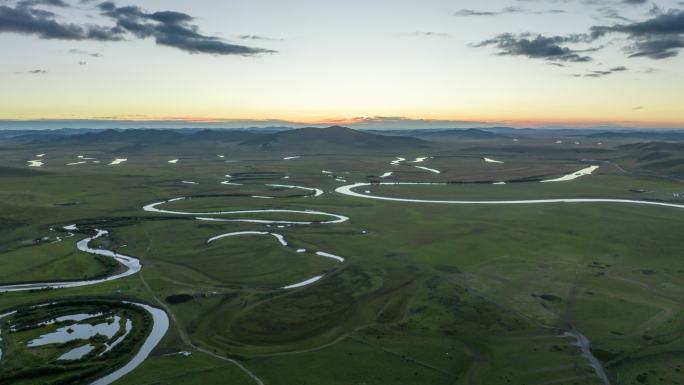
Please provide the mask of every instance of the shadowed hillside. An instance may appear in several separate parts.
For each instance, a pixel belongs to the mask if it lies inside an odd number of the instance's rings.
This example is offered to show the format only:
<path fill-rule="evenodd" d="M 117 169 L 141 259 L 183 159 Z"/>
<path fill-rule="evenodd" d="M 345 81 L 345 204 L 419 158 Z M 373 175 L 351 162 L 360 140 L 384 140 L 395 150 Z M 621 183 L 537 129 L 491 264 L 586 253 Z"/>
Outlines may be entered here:
<path fill-rule="evenodd" d="M 339 126 L 324 128 L 313 127 L 257 136 L 241 143 L 242 146 L 251 146 L 263 149 L 274 150 L 289 150 L 321 152 L 347 150 L 363 150 L 388 151 L 397 149 L 422 148 L 431 146 L 428 142 L 416 138 L 401 136 L 388 136 L 373 134 Z"/>
<path fill-rule="evenodd" d="M 127 130 L 107 130 L 100 132 L 87 133 L 79 135 L 61 136 L 57 139 L 61 142 L 79 145 L 84 144 L 117 143 L 142 144 L 151 145 L 174 144 L 193 142 L 239 142 L 250 138 L 256 135 L 242 131 L 234 130 L 205 130 L 194 132 L 185 132 L 170 130 L 140 129 Z M 38 141 L 51 140 L 55 140 L 55 138 L 43 137 L 37 137 L 34 139 Z"/>
<path fill-rule="evenodd" d="M 471 128 L 473 129 L 454 129 L 439 131 L 429 131 L 417 133 L 416 137 L 428 140 L 481 140 L 494 139 L 507 138 L 508 136 L 484 130 Z"/>
<path fill-rule="evenodd" d="M 671 175 L 684 176 L 684 143 L 674 143 L 651 142 L 647 143 L 641 143 L 622 145 L 617 148 L 633 154 L 636 159 L 635 166 L 651 171 L 655 171 L 664 174 Z"/>

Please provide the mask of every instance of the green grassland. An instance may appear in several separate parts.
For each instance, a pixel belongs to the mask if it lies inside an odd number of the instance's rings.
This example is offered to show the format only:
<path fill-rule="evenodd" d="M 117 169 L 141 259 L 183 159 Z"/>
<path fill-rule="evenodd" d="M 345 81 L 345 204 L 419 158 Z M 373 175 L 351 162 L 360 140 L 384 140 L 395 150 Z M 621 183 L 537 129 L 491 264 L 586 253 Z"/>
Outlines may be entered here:
<path fill-rule="evenodd" d="M 68 237 L 61 240 L 52 239 L 44 241 L 38 241 L 35 245 L 20 247 L 0 254 L 0 263 L 3 268 L 0 272 L 0 284 L 10 284 L 28 282 L 63 281 L 94 278 L 109 275 L 119 270 L 118 263 L 111 264 L 109 259 L 101 257 L 94 257 L 88 254 L 80 252 L 76 249 L 77 236 L 69 237 L 62 233 L 56 236 Z"/>
<path fill-rule="evenodd" d="M 446 186 L 374 186 L 367 188 L 357 188 L 357 193 L 369 189 L 373 195 L 392 197 L 420 199 L 457 200 L 504 200 L 529 199 L 533 197 L 537 199 L 570 198 L 608 198 L 663 201 L 677 203 L 672 194 L 680 192 L 681 184 L 667 179 L 651 177 L 631 177 L 623 175 L 610 175 L 598 174 L 588 178 L 580 178 L 570 182 L 574 185 L 569 187 L 567 182 L 551 182 L 547 183 L 529 182 L 509 183 L 505 185 L 499 185 L 475 183 L 450 184 Z"/>
<path fill-rule="evenodd" d="M 440 205 L 360 199 L 333 193 L 341 176 L 350 183 L 378 181 L 383 172 L 395 172 L 387 181 L 454 183 L 447 186 L 370 186 L 372 194 L 417 199 L 534 199 L 564 197 L 651 199 L 676 202 L 671 193 L 684 191 L 684 184 L 665 174 L 640 172 L 630 153 L 610 145 L 559 148 L 539 143 L 526 144 L 523 152 L 507 141 L 494 145 L 473 143 L 425 149 L 420 153 L 306 154 L 298 159 L 283 161 L 290 153 L 245 151 L 233 148 L 179 146 L 172 148 L 135 150 L 98 147 L 2 148 L 5 169 L 0 188 L 0 282 L 20 282 L 96 276 L 106 268 L 92 256 L 75 251 L 74 242 L 100 228 L 112 232 L 100 245 L 141 259 L 144 267 L 139 274 L 93 286 L 68 289 L 0 294 L 0 309 L 63 298 L 80 297 L 134 299 L 166 308 L 173 322 L 165 338 L 144 364 L 115 384 L 247 384 L 255 382 L 230 360 L 235 360 L 267 384 L 602 384 L 565 330 L 573 326 L 592 341 L 592 350 L 615 384 L 681 384 L 684 355 L 684 238 L 684 209 L 617 204 L 547 204 L 516 206 Z M 282 226 L 252 223 L 198 221 L 191 216 L 143 212 L 142 205 L 178 197 L 196 197 L 167 204 L 159 208 L 192 211 L 282 209 L 323 211 L 350 217 L 347 223 Z M 562 183 L 458 184 L 453 182 L 495 181 L 559 176 L 586 167 L 583 158 L 603 161 L 597 174 Z M 259 213 L 215 217 L 325 222 L 329 217 L 297 214 Z M 284 247 L 271 236 L 243 236 L 206 243 L 218 234 L 250 230 L 281 233 L 291 245 Z M 48 229 L 75 223 L 80 227 L 76 236 L 58 243 L 34 242 L 44 236 L 57 236 Z M 412 164 L 389 165 L 397 157 L 434 156 L 419 165 L 443 171 L 438 175 L 418 169 Z M 302 190 L 265 187 L 266 183 L 320 187 L 326 194 L 315 199 Z M 288 291 L 278 288 L 324 273 L 325 277 L 312 285 Z M 46 166 L 26 172 L 26 160 L 46 152 Z M 65 166 L 80 154 L 96 157 L 104 163 Z M 312 254 L 322 250 L 345 258 L 344 264 Z M 117 167 L 104 165 L 117 156 L 130 159 Z M 245 186 L 222 185 L 228 173 Z M 169 296 L 188 295 L 184 303 L 169 302 Z M 506 162 L 502 164 L 484 163 L 485 156 Z M 271 196 L 275 199 L 255 199 L 252 195 Z M 1 360 L 13 360 L 10 350 Z M 190 351 L 189 357 L 172 353 Z"/>

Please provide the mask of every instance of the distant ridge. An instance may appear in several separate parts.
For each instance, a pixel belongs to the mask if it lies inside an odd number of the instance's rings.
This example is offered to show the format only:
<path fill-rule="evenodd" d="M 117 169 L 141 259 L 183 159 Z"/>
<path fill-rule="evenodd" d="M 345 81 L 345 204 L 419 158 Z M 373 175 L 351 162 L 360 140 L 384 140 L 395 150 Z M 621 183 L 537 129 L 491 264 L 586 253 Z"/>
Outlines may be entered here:
<path fill-rule="evenodd" d="M 152 129 L 130 129 L 120 130 L 108 129 L 100 131 L 88 131 L 84 133 L 71 133 L 67 135 L 55 133 L 47 134 L 24 135 L 16 139 L 39 142 L 52 141 L 77 145 L 108 143 L 147 145 L 177 144 L 182 143 L 207 141 L 216 142 L 240 142 L 257 135 L 248 132 L 236 130 L 213 130 L 187 131 Z"/>
<path fill-rule="evenodd" d="M 364 132 L 341 126 L 334 126 L 326 128 L 310 127 L 270 134 L 258 135 L 241 143 L 241 146 L 252 146 L 264 149 L 281 150 L 313 150 L 318 151 L 339 150 L 343 149 L 348 150 L 352 149 L 365 150 L 387 150 L 399 148 L 412 148 L 429 147 L 429 143 L 420 139 L 404 136 L 388 136 Z"/>
<path fill-rule="evenodd" d="M 580 136 L 601 139 L 634 139 L 654 141 L 684 141 L 684 132 L 680 131 L 662 132 L 664 131 L 650 132 L 643 131 L 617 132 L 612 131 L 608 132 L 602 132 L 584 135 L 577 135 Z"/>
<path fill-rule="evenodd" d="M 417 134 L 416 137 L 419 137 L 429 139 L 446 139 L 450 138 L 457 139 L 489 139 L 506 138 L 508 136 L 481 129 L 471 128 L 469 129 L 450 129 L 438 131 L 431 131 Z"/>
<path fill-rule="evenodd" d="M 328 128 L 311 127 L 274 132 L 260 133 L 256 131 L 236 130 L 217 130 L 209 129 L 188 131 L 155 129 L 131 129 L 119 130 L 111 129 L 76 133 L 72 131 L 34 134 L 30 133 L 12 138 L 23 143 L 40 145 L 48 142 L 61 145 L 84 146 L 108 144 L 118 151 L 134 151 L 165 146 L 204 144 L 212 144 L 227 145 L 237 149 L 253 150 L 255 149 L 284 151 L 311 152 L 370 150 L 376 151 L 430 147 L 432 143 L 415 137 L 373 134 L 339 126 L 326 127 Z"/>

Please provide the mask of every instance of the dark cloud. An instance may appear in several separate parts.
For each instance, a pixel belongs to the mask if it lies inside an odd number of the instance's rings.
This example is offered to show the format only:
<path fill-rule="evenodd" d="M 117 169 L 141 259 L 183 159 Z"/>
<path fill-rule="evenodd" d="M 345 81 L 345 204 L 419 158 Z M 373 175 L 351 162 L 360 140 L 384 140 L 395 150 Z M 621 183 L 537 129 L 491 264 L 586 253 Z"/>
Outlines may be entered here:
<path fill-rule="evenodd" d="M 83 26 L 70 23 L 63 23 L 56 21 L 54 13 L 34 8 L 28 6 L 19 4 L 14 8 L 7 6 L 0 6 L 0 33 L 7 32 L 31 35 L 35 35 L 43 39 L 84 40 L 120 40 L 121 37 L 114 33 L 110 28 L 97 26 Z"/>
<path fill-rule="evenodd" d="M 216 37 L 204 35 L 198 32 L 198 26 L 189 23 L 194 19 L 185 13 L 169 11 L 148 13 L 136 6 L 117 7 L 114 2 L 104 2 L 98 6 L 104 16 L 108 17 L 115 21 L 117 29 L 130 33 L 139 38 L 154 38 L 157 44 L 177 48 L 192 53 L 204 53 L 220 55 L 253 55 L 265 53 L 273 53 L 273 51 L 228 43 Z"/>
<path fill-rule="evenodd" d="M 177 24 L 185 23 L 194 20 L 194 18 L 184 13 L 171 11 L 164 11 L 160 12 L 156 12 L 146 15 L 151 19 L 160 22 L 160 23 Z"/>
<path fill-rule="evenodd" d="M 589 73 L 582 75 L 585 77 L 590 77 L 595 78 L 604 77 L 613 74 L 617 72 L 623 72 L 628 70 L 629 69 L 624 66 L 617 66 L 619 67 L 614 67 L 608 70 L 598 70 L 592 71 Z"/>
<path fill-rule="evenodd" d="M 645 21 L 607 27 L 593 27 L 592 30 L 599 34 L 613 32 L 620 32 L 627 33 L 633 36 L 656 35 L 663 35 L 684 34 L 684 10 L 670 10 Z"/>
<path fill-rule="evenodd" d="M 476 47 L 493 46 L 497 48 L 499 55 L 516 56 L 523 56 L 535 59 L 543 59 L 551 61 L 572 62 L 588 62 L 592 58 L 579 54 L 584 51 L 573 50 L 560 44 L 579 39 L 575 36 L 570 38 L 564 37 L 548 37 L 541 35 L 533 36 L 526 34 L 521 35 L 505 34 L 501 34 L 492 39 L 487 40 L 475 45 Z"/>
<path fill-rule="evenodd" d="M 185 13 L 172 11 L 148 12 L 136 6 L 126 6 L 118 7 L 114 2 L 108 1 L 99 4 L 96 9 L 104 16 L 115 22 L 115 26 L 83 25 L 61 22 L 55 13 L 35 7 L 43 5 L 59 7 L 70 7 L 62 0 L 21 0 L 13 7 L 6 5 L 0 6 L 0 33 L 16 33 L 36 36 L 43 39 L 82 40 L 115 41 L 123 40 L 133 36 L 140 39 L 153 38 L 157 44 L 176 48 L 191 53 L 203 53 L 219 55 L 253 55 L 276 52 L 269 50 L 228 43 L 217 37 L 205 35 L 199 32 L 198 26 L 192 24 L 193 17 Z"/>
<path fill-rule="evenodd" d="M 623 4 L 632 5 L 642 5 L 648 3 L 649 0 L 623 0 L 621 1 Z"/>
<path fill-rule="evenodd" d="M 65 2 L 61 0 L 22 0 L 17 3 L 17 7 L 30 7 L 43 5 L 44 6 L 49 6 L 67 8 L 71 6 Z"/>
<path fill-rule="evenodd" d="M 662 59 L 672 57 L 678 55 L 680 49 L 684 47 L 684 10 L 670 10 L 666 12 L 657 11 L 655 16 L 644 21 L 608 26 L 596 26 L 592 28 L 592 35 L 596 38 L 611 34 L 617 33 L 626 34 L 632 42 L 631 46 L 626 47 L 630 57 L 648 57 L 654 59 Z"/>
<path fill-rule="evenodd" d="M 564 62 L 580 62 L 592 60 L 581 53 L 597 51 L 603 47 L 581 50 L 571 49 L 565 45 L 573 43 L 590 43 L 609 35 L 620 34 L 626 35 L 629 42 L 624 48 L 627 53 L 628 57 L 645 57 L 653 59 L 663 59 L 677 56 L 680 50 L 684 48 L 684 10 L 673 10 L 665 11 L 654 5 L 649 12 L 650 18 L 642 21 L 631 21 L 620 16 L 610 8 L 600 7 L 599 11 L 607 17 L 618 19 L 624 22 L 609 26 L 593 26 L 589 32 L 564 36 L 546 37 L 542 35 L 522 34 L 503 34 L 475 45 L 476 47 L 493 46 L 499 49 L 498 54 L 518 56 Z M 648 3 L 647 1 L 633 0 L 621 0 L 622 3 L 635 5 Z M 582 0 L 586 5 L 599 6 L 603 3 L 593 0 Z M 600 70 L 587 76 L 605 76 Z M 530 2 L 534 0 L 525 0 Z"/>
<path fill-rule="evenodd" d="M 632 46 L 628 47 L 630 53 L 629 57 L 648 57 L 654 59 L 663 59 L 673 57 L 678 55 L 679 49 L 684 48 L 684 39 L 676 36 L 670 37 L 658 37 L 656 38 L 650 37 L 646 39 L 636 41 Z"/>

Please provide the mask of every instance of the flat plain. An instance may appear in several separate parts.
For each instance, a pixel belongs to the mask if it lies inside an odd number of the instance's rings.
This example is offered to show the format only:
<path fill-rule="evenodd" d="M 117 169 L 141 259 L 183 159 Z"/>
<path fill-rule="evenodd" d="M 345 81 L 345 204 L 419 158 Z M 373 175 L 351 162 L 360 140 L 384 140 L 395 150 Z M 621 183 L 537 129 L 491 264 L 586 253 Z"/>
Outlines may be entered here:
<path fill-rule="evenodd" d="M 100 230 L 110 231 L 90 245 L 140 259 L 142 271 L 120 279 L 80 287 L 1 293 L 0 313 L 28 305 L 75 299 L 137 301 L 165 310 L 171 322 L 167 333 L 142 364 L 115 384 L 309 384 L 682 384 L 684 355 L 684 208 L 681 158 L 664 156 L 669 144 L 655 149 L 620 141 L 562 146 L 547 138 L 519 138 L 428 143 L 417 148 L 393 143 L 381 148 L 297 147 L 258 149 L 217 142 L 141 145 L 96 142 L 79 144 L 6 142 L 1 146 L 0 193 L 0 285 L 95 279 L 122 271 L 109 259 L 78 251 L 76 243 Z M 357 183 L 369 183 L 353 191 L 367 196 L 444 201 L 496 201 L 563 199 L 610 199 L 667 203 L 683 207 L 611 202 L 508 204 L 425 203 L 370 199 L 340 193 L 338 188 Z M 0 374 L 17 364 L 3 329 Z M 591 166 L 600 166 L 595 172 L 568 181 L 541 183 Z M 44 153 L 42 167 L 27 167 L 27 162 Z M 86 157 L 99 161 L 68 165 Z M 159 212 L 142 209 L 156 202 Z M 485 156 L 504 163 L 485 162 Z"/>

